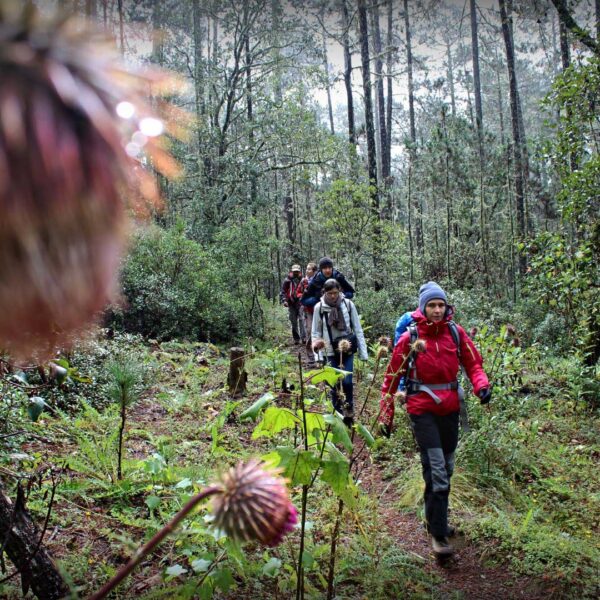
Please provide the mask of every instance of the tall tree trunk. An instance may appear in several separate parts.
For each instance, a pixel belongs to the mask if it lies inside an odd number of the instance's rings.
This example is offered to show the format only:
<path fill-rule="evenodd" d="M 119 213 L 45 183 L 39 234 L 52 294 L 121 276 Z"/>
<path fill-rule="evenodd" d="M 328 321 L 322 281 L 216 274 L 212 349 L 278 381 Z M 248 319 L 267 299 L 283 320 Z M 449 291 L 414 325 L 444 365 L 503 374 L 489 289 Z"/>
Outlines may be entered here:
<path fill-rule="evenodd" d="M 375 58 L 376 92 L 379 122 L 379 135 L 381 174 L 384 184 L 390 174 L 390 167 L 387 161 L 388 154 L 387 145 L 386 110 L 384 92 L 383 69 L 382 50 L 379 11 L 377 4 L 378 0 L 375 0 L 372 5 L 373 43 Z"/>
<path fill-rule="evenodd" d="M 475 0 L 470 0 L 470 13 L 472 52 L 472 59 L 473 77 L 477 132 L 479 139 L 481 145 L 482 142 L 482 135 L 483 119 L 479 59 L 478 36 L 477 9 Z"/>
<path fill-rule="evenodd" d="M 377 220 L 380 218 L 379 196 L 377 174 L 377 163 L 372 98 L 371 89 L 369 45 L 366 0 L 358 0 L 358 9 L 361 55 L 364 100 L 365 112 L 365 124 L 367 139 L 368 174 L 371 187 L 371 199 L 372 209 Z M 382 283 L 379 278 L 382 249 L 378 222 L 374 234 L 375 239 L 374 243 L 373 260 L 376 275 L 374 286 L 376 290 L 381 289 Z"/>
<path fill-rule="evenodd" d="M 355 123 L 354 112 L 352 83 L 351 79 L 352 69 L 352 60 L 350 50 L 349 33 L 350 25 L 347 5 L 345 0 L 341 0 L 340 5 L 342 16 L 343 35 L 342 37 L 344 53 L 344 82 L 346 91 L 347 101 L 348 129 L 348 140 L 354 149 L 356 142 Z"/>
<path fill-rule="evenodd" d="M 447 65 L 447 73 L 451 103 L 451 113 L 453 118 L 457 117 L 456 116 L 456 102 L 454 80 L 454 72 L 452 54 L 451 47 L 449 39 L 446 43 Z"/>
<path fill-rule="evenodd" d="M 393 65 L 394 61 L 393 40 L 393 0 L 388 0 L 387 11 L 387 45 L 386 68 L 387 90 L 386 117 L 386 128 L 387 138 L 386 145 L 387 155 L 386 159 L 391 175 L 391 156 L 392 134 L 393 89 Z"/>
<path fill-rule="evenodd" d="M 367 150 L 368 174 L 370 182 L 376 188 L 372 198 L 374 207 L 378 212 L 377 173 L 377 164 L 374 128 L 374 118 L 371 87 L 369 43 L 367 17 L 366 0 L 358 0 L 358 11 L 360 35 L 361 55 L 364 100 L 365 116 L 365 124 L 367 140 Z"/>
<path fill-rule="evenodd" d="M 568 36 L 568 31 L 566 26 L 563 21 L 559 19 L 559 29 L 560 47 L 560 51 L 562 70 L 564 71 L 569 68 L 570 64 L 570 52 Z"/>
<path fill-rule="evenodd" d="M 483 140 L 483 119 L 481 85 L 480 76 L 477 11 L 476 0 L 470 0 L 470 10 L 472 61 L 475 105 L 476 111 L 476 126 L 478 146 L 479 170 L 479 203 L 480 209 L 479 213 L 481 255 L 483 264 L 486 283 L 489 288 L 489 274 L 487 258 L 487 244 L 486 240 L 484 192 L 484 161 L 485 163 Z"/>
<path fill-rule="evenodd" d="M 332 98 L 331 94 L 330 73 L 329 68 L 327 48 L 326 37 L 325 31 L 323 29 L 322 34 L 322 43 L 323 61 L 323 65 L 326 81 L 326 90 L 328 107 L 328 111 L 330 130 L 331 134 L 335 135 L 333 112 Z"/>
<path fill-rule="evenodd" d="M 410 176 L 412 177 L 416 155 L 416 133 L 414 101 L 413 64 L 410 23 L 408 5 L 408 0 L 404 0 L 404 14 L 407 60 L 408 93 L 409 107 L 409 129 L 410 137 L 409 160 L 410 163 L 409 168 Z M 423 241 L 423 234 L 422 217 L 417 203 L 413 202 L 412 193 L 412 185 L 409 185 L 408 204 L 409 221 L 414 221 L 415 239 L 417 250 L 422 253 L 424 244 Z"/>
<path fill-rule="evenodd" d="M 202 52 L 203 43 L 202 42 L 202 17 L 200 5 L 200 0 L 192 0 L 193 26 L 194 60 L 194 81 L 195 99 L 196 115 L 198 122 L 198 146 L 200 151 L 202 145 L 201 128 L 202 119 L 206 109 L 204 97 L 203 57 Z"/>
<path fill-rule="evenodd" d="M 596 37 L 596 41 L 600 43 L 600 0 L 595 0 L 595 19 Z"/>
<path fill-rule="evenodd" d="M 40 600 L 57 600 L 67 597 L 69 590 L 41 541 L 41 535 L 31 518 L 25 506 L 24 493 L 20 485 L 17 490 L 17 498 L 13 504 L 0 481 L 0 544 L 21 576 L 23 596 L 27 595 L 29 588 Z"/>
<path fill-rule="evenodd" d="M 502 30 L 505 45 L 510 94 L 510 102 L 513 139 L 513 166 L 516 210 L 517 216 L 517 233 L 519 241 L 524 241 L 526 229 L 522 159 L 522 147 L 521 132 L 518 120 L 518 88 L 515 70 L 515 64 L 513 43 L 511 35 L 506 7 L 506 0 L 499 0 Z M 520 252 L 519 257 L 519 273 L 524 276 L 526 268 L 525 256 Z"/>
<path fill-rule="evenodd" d="M 247 31 L 244 36 L 245 52 L 246 82 L 247 123 L 248 129 L 248 142 L 250 150 L 254 148 L 254 129 L 253 106 L 252 71 L 252 58 L 250 48 L 250 38 Z M 250 196 L 251 210 L 253 214 L 256 209 L 257 189 L 257 176 L 254 170 L 250 176 Z"/>

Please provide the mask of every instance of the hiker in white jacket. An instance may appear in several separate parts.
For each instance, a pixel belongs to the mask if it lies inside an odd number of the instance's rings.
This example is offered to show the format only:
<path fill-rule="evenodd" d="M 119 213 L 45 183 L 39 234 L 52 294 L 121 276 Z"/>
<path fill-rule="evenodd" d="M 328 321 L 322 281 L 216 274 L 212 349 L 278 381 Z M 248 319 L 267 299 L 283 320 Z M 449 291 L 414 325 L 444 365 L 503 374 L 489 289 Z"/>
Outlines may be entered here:
<path fill-rule="evenodd" d="M 367 347 L 360 321 L 355 305 L 351 300 L 345 298 L 341 292 L 340 284 L 334 279 L 328 279 L 323 286 L 323 295 L 320 302 L 316 304 L 313 315 L 311 335 L 315 352 L 323 351 L 329 365 L 350 372 L 343 379 L 341 385 L 345 398 L 343 406 L 340 401 L 339 386 L 333 387 L 331 397 L 335 410 L 343 414 L 345 423 L 350 427 L 353 422 L 353 367 L 354 355 L 357 351 L 359 359 L 367 360 L 368 356 Z"/>

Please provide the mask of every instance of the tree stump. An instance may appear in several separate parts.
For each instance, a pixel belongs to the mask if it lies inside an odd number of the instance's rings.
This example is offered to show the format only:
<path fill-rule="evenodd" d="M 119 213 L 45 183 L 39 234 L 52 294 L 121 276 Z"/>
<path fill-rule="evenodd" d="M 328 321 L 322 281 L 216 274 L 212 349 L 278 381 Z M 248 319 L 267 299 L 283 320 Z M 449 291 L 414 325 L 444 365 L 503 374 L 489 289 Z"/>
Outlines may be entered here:
<path fill-rule="evenodd" d="M 30 517 L 25 507 L 24 495 L 20 485 L 18 489 L 17 498 L 13 505 L 0 482 L 0 544 L 20 574 L 22 583 L 22 591 L 25 596 L 30 588 L 34 595 L 41 600 L 57 600 L 67 596 L 69 590 L 40 539 L 40 533 Z"/>
<path fill-rule="evenodd" d="M 227 381 L 229 389 L 229 393 L 234 397 L 243 395 L 246 391 L 247 375 L 246 371 L 244 370 L 245 360 L 245 350 L 240 347 L 232 347 L 230 350 L 230 366 Z"/>

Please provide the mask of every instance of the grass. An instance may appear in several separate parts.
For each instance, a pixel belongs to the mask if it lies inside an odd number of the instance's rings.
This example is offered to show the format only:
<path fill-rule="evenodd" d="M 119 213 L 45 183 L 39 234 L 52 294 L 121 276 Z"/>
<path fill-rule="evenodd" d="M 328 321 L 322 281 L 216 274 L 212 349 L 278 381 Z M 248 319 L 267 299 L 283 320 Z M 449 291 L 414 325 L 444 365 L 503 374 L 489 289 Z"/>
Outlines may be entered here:
<path fill-rule="evenodd" d="M 74 587 L 82 597 L 98 587 L 131 552 L 173 514 L 191 494 L 225 466 L 250 455 L 272 451 L 273 440 L 250 441 L 254 423 L 237 421 L 238 414 L 269 388 L 278 391 L 282 378 L 295 382 L 295 355 L 280 349 L 253 350 L 247 362 L 249 394 L 239 402 L 230 400 L 225 387 L 228 359 L 224 352 L 209 344 L 170 343 L 146 347 L 139 339 L 117 335 L 114 340 L 93 343 L 71 360 L 82 373 L 92 377 L 93 384 L 74 386 L 65 392 L 64 411 L 57 416 L 45 415 L 35 426 L 20 417 L 18 425 L 52 443 L 53 452 L 46 452 L 47 443 L 37 438 L 28 439 L 27 452 L 36 458 L 29 469 L 68 463 L 70 470 L 59 486 L 49 532 L 57 531 L 47 543 L 68 571 Z M 516 574 L 534 577 L 566 593 L 575 590 L 580 597 L 595 597 L 593 572 L 599 568 L 600 501 L 597 464 L 600 451 L 599 418 L 578 398 L 577 386 L 567 386 L 568 374 L 577 370 L 569 361 L 558 366 L 549 359 L 530 372 L 523 382 L 497 392 L 491 414 L 474 403 L 471 412 L 473 431 L 461 440 L 451 495 L 452 518 L 474 543 L 488 549 L 481 559 L 506 566 Z M 298 533 L 293 533 L 282 546 L 268 551 L 249 545 L 242 554 L 209 528 L 206 507 L 202 507 L 114 597 L 166 598 L 193 597 L 199 578 L 192 567 L 226 552 L 215 573 L 208 576 L 202 594 L 223 598 L 246 597 L 263 598 L 288 597 L 294 588 Z M 336 578 L 337 598 L 447 598 L 460 597 L 428 563 L 403 549 L 380 518 L 376 497 L 364 494 L 343 520 Z M 419 514 L 423 487 L 418 457 L 404 411 L 399 411 L 391 440 L 378 439 L 373 450 L 374 469 L 395 494 L 397 509 Z M 123 481 L 116 483 L 118 409 L 107 399 L 110 357 L 131 346 L 152 369 L 151 387 L 140 401 L 131 407 L 128 419 Z M 309 498 L 308 574 L 307 589 L 313 598 L 322 598 L 328 569 L 329 538 L 338 502 L 318 481 Z M 29 506 L 40 521 L 44 517 L 46 483 L 30 495 Z M 0 595 L 17 594 L 13 584 L 0 587 Z M 6 440 L 12 452 L 26 436 Z M 377 394 L 373 394 L 368 411 L 376 411 Z M 272 336 L 284 341 L 286 334 L 282 327 Z M 367 379 L 358 385 L 358 395 L 366 393 Z M 186 572 L 175 576 L 169 568 L 178 565 Z"/>

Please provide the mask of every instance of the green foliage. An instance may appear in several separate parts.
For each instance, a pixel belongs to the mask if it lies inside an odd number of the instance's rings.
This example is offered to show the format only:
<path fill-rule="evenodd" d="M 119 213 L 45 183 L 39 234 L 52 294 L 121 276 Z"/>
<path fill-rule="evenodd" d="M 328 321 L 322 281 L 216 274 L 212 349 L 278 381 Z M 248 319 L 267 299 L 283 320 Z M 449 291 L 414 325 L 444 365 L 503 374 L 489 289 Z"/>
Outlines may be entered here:
<path fill-rule="evenodd" d="M 600 185 L 600 158 L 597 135 L 598 119 L 598 94 L 600 79 L 600 59 L 593 57 L 586 63 L 572 66 L 557 78 L 545 101 L 546 106 L 560 112 L 556 141 L 547 145 L 546 153 L 560 177 L 560 186 L 556 200 L 562 223 L 560 231 L 540 233 L 526 248 L 530 258 L 531 272 L 527 281 L 529 292 L 553 312 L 562 316 L 572 336 L 572 342 L 582 353 L 588 366 L 593 366 L 600 356 L 600 266 L 597 258 L 600 254 L 600 203 L 598 193 Z"/>
<path fill-rule="evenodd" d="M 236 303 L 232 298 L 226 274 L 219 271 L 207 253 L 195 242 L 187 238 L 180 224 L 166 232 L 156 226 L 137 231 L 132 241 L 129 253 L 123 265 L 121 278 L 126 304 L 122 309 L 113 309 L 110 319 L 127 330 L 158 339 L 170 339 L 174 337 L 196 339 L 221 339 L 242 326 L 242 316 L 236 309 Z"/>

